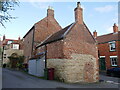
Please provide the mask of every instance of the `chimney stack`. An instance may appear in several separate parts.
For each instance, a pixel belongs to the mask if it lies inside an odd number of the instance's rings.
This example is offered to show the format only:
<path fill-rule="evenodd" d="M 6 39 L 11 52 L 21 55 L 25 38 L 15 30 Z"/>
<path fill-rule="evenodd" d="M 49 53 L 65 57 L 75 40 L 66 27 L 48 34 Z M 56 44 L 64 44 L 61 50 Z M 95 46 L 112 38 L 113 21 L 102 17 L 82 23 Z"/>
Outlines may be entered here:
<path fill-rule="evenodd" d="M 54 17 L 54 11 L 53 7 L 49 6 L 47 10 L 47 17 Z"/>
<path fill-rule="evenodd" d="M 114 33 L 118 32 L 118 25 L 117 27 L 116 23 L 114 23 L 113 30 Z"/>
<path fill-rule="evenodd" d="M 18 38 L 19 42 L 20 40 L 20 35 Z"/>
<path fill-rule="evenodd" d="M 94 38 L 98 37 L 97 36 L 97 34 L 96 29 L 93 33 Z"/>
<path fill-rule="evenodd" d="M 74 10 L 75 14 L 75 21 L 79 23 L 79 24 L 83 24 L 83 8 L 82 10 L 80 2 L 77 2 L 77 6 Z"/>
<path fill-rule="evenodd" d="M 3 41 L 6 39 L 5 34 L 3 37 Z"/>

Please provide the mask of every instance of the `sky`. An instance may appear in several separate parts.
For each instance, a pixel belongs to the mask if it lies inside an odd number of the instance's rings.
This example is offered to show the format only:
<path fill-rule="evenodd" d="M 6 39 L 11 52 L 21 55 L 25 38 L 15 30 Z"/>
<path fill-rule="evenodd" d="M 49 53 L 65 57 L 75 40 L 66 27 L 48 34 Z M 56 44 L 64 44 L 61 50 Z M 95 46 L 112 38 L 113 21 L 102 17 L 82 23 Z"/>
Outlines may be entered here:
<path fill-rule="evenodd" d="M 13 16 L 17 17 L 16 19 L 9 21 L 11 22 L 6 22 L 3 24 L 7 27 L 5 28 L 0 25 L 0 37 L 3 38 L 1 37 L 5 34 L 7 39 L 18 39 L 19 35 L 22 38 L 30 29 L 33 25 L 45 17 L 46 17 L 47 13 L 47 10 L 48 6 L 52 6 L 54 9 L 55 18 L 57 21 L 62 27 L 63 28 L 72 23 L 75 21 L 74 12 L 74 8 L 76 8 L 77 2 L 40 2 L 36 2 L 29 0 L 31 1 L 21 2 L 20 2 L 19 6 L 16 6 L 14 11 L 10 11 L 9 13 Z M 118 2 L 113 2 L 114 1 L 110 2 L 81 2 L 81 5 L 83 9 L 83 19 L 85 23 L 89 29 L 92 34 L 95 29 L 98 33 L 98 35 L 104 35 L 102 34 L 112 33 L 113 31 L 113 25 L 115 22 L 118 26 Z"/>

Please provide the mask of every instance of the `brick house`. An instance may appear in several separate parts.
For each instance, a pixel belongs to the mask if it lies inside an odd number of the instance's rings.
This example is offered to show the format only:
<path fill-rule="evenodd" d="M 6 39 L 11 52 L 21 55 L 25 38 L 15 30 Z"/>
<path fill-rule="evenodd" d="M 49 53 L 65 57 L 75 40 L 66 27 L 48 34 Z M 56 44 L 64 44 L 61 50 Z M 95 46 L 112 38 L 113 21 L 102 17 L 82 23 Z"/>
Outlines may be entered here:
<path fill-rule="evenodd" d="M 55 78 L 56 78 L 65 82 L 73 83 L 80 82 L 85 82 L 89 83 L 96 82 L 99 80 L 99 75 L 98 70 L 99 72 L 98 65 L 98 59 L 96 43 L 95 39 L 90 32 L 83 20 L 83 9 L 81 8 L 80 1 L 79 3 L 78 1 L 77 6 L 74 10 L 75 14 L 75 22 L 69 25 L 57 32 L 52 35 L 46 39 L 46 40 L 36 47 L 37 54 L 38 53 L 43 52 L 47 52 L 45 53 L 46 61 L 46 67 L 51 68 L 55 68 Z"/>
<path fill-rule="evenodd" d="M 99 64 L 100 70 L 105 70 L 111 68 L 120 66 L 120 31 L 118 31 L 118 26 L 115 24 L 114 23 L 113 29 L 113 33 L 105 34 L 106 35 L 97 36 L 97 32 L 95 32 L 97 31 L 93 32 L 93 34 L 96 39 L 98 44 L 97 43 L 98 48 L 99 60 Z"/>
<path fill-rule="evenodd" d="M 26 34 L 23 38 L 24 40 L 24 54 L 26 58 L 24 62 L 27 63 L 28 63 L 28 60 L 33 57 L 34 53 L 35 53 L 35 49 L 36 45 L 37 45 L 42 42 L 49 36 L 54 33 L 60 30 L 61 28 L 61 27 L 54 17 L 54 12 L 53 8 L 49 7 L 47 10 L 47 16 L 38 22 L 33 25 L 33 26 Z"/>
<path fill-rule="evenodd" d="M 18 40 L 10 39 L 6 39 L 5 35 L 4 34 L 2 43 L 3 53 L 2 54 L 3 64 L 6 63 L 4 64 L 9 64 L 10 61 L 8 57 L 12 55 L 13 53 L 17 53 L 15 54 L 22 56 L 23 54 L 23 42 L 20 38 L 19 36 Z"/>

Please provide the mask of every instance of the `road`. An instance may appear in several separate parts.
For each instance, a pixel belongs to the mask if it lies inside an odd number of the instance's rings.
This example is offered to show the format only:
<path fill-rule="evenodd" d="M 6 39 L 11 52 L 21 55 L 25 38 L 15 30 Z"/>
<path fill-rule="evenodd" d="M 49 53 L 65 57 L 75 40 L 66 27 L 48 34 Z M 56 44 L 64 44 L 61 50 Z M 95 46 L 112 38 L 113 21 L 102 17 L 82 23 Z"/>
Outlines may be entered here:
<path fill-rule="evenodd" d="M 105 82 L 101 82 L 92 84 L 70 84 L 54 81 L 40 79 L 36 77 L 31 76 L 25 73 L 15 70 L 3 69 L 2 75 L 3 77 L 2 76 L 3 80 L 2 78 L 3 82 L 2 80 L 3 83 L 2 88 L 118 88 L 120 84 L 119 85 L 118 78 L 111 78 L 103 75 L 100 77 L 104 80 L 105 78 Z M 110 82 L 111 80 L 112 81 L 113 79 L 114 81 L 115 82 Z M 108 82 L 106 82 L 107 81 L 109 81 L 109 82 Z"/>

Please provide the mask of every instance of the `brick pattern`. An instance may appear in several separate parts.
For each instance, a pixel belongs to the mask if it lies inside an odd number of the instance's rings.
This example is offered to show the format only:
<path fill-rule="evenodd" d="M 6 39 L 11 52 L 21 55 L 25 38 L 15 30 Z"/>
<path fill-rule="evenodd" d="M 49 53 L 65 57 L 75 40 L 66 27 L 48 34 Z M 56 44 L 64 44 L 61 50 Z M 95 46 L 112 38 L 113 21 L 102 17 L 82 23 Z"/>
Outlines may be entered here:
<path fill-rule="evenodd" d="M 42 42 L 48 37 L 52 34 L 60 30 L 61 28 L 61 27 L 54 17 L 54 11 L 49 9 L 47 13 L 47 17 L 44 18 L 35 24 L 33 29 L 36 29 L 34 30 L 29 31 L 29 33 L 25 36 L 24 41 L 24 54 L 26 57 L 25 62 L 28 63 L 28 59 L 32 57 L 41 51 L 42 49 L 42 53 L 44 51 L 43 48 L 40 50 L 41 49 L 36 50 L 35 47 Z"/>
<path fill-rule="evenodd" d="M 47 52 L 48 50 L 47 55 L 47 59 L 55 58 L 53 59 L 58 58 L 60 58 L 58 59 L 63 58 L 64 58 L 63 51 L 63 42 L 64 44 L 63 40 L 59 41 L 58 41 L 47 45 Z"/>
<path fill-rule="evenodd" d="M 119 58 L 120 53 L 119 55 L 120 49 L 120 43 L 119 45 L 120 41 L 116 41 L 116 51 L 112 51 L 114 52 L 110 51 L 109 43 L 98 44 L 97 47 L 98 45 L 99 55 L 100 56 L 105 56 L 106 63 L 106 67 L 107 69 L 112 68 L 110 58 L 110 56 L 118 56 L 118 67 L 120 64 L 120 56 Z"/>
<path fill-rule="evenodd" d="M 82 29 L 86 27 L 81 26 L 80 28 L 80 24 L 76 24 L 71 30 L 64 40 L 64 48 L 63 46 L 64 50 L 64 54 L 66 58 L 71 58 L 69 56 L 73 53 L 83 54 L 94 55 L 92 56 L 97 57 L 96 55 L 96 51 L 97 51 L 96 45 L 94 40 L 90 34 L 86 29 Z"/>
<path fill-rule="evenodd" d="M 24 39 L 24 51 L 25 59 L 24 63 L 28 63 L 28 59 L 32 56 L 32 51 L 33 39 L 33 35 L 34 29 L 32 29 L 27 35 Z"/>
<path fill-rule="evenodd" d="M 57 22 L 53 17 L 47 17 L 43 19 L 39 22 L 35 24 L 35 28 L 34 41 L 37 42 L 41 43 L 43 41 L 48 37 L 54 33 L 60 30 L 61 28 L 59 24 Z"/>

